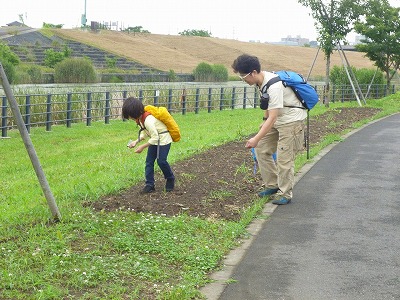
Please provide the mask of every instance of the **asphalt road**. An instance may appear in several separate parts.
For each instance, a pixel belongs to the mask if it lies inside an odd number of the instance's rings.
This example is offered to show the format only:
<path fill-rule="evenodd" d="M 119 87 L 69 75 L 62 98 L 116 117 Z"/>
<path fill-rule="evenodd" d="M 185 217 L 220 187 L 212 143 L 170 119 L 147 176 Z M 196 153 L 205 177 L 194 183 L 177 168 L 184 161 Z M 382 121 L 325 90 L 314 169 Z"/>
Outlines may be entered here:
<path fill-rule="evenodd" d="M 219 300 L 294 299 L 350 299 L 355 300 L 382 299 L 400 299 L 400 113 L 371 124 L 356 132 L 337 145 L 324 156 L 302 177 L 295 187 L 293 201 L 288 205 L 278 207 L 264 223 L 238 265 L 234 267 L 229 282 L 219 296 Z"/>

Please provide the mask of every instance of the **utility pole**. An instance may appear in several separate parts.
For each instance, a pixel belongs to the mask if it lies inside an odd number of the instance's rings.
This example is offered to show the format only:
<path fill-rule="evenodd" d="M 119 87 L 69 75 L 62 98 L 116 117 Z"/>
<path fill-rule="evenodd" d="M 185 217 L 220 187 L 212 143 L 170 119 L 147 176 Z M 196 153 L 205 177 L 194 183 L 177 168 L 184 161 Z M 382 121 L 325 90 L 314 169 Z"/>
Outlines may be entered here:
<path fill-rule="evenodd" d="M 86 11 L 86 0 L 85 0 L 84 11 L 84 13 L 81 18 L 81 23 L 82 27 L 85 27 L 87 22 Z"/>
<path fill-rule="evenodd" d="M 17 103 L 12 91 L 1 62 L 0 63 L 0 81 L 3 87 L 5 93 L 8 100 L 19 130 L 23 141 L 27 151 L 30 158 L 38 179 L 43 191 L 50 209 L 53 217 L 53 221 L 57 222 L 61 220 L 61 215 L 60 213 L 53 195 L 40 163 L 34 147 L 27 130 Z"/>

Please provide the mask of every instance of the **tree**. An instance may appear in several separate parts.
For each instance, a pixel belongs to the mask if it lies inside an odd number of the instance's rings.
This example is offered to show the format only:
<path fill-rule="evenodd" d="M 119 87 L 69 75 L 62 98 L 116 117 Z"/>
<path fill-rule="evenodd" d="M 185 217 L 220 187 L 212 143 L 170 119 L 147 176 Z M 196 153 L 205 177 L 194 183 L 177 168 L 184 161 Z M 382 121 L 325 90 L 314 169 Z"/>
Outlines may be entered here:
<path fill-rule="evenodd" d="M 21 23 L 25 25 L 24 19 L 24 15 L 22 14 L 18 14 L 19 19 L 21 22 Z"/>
<path fill-rule="evenodd" d="M 13 52 L 11 50 L 8 45 L 5 44 L 0 42 L 0 62 L 2 63 L 4 70 L 9 82 L 12 83 L 14 82 L 16 75 L 15 66 L 17 66 L 20 62 L 20 60 L 18 56 Z"/>
<path fill-rule="evenodd" d="M 187 29 L 179 33 L 179 35 L 186 36 L 195 36 L 206 37 L 210 37 L 212 36 L 211 32 L 210 32 L 203 30 L 199 30 L 193 29 L 191 30 Z"/>
<path fill-rule="evenodd" d="M 65 25 L 63 24 L 55 24 L 47 23 L 43 22 L 42 28 L 59 28 L 59 29 L 63 27 Z"/>
<path fill-rule="evenodd" d="M 5 60 L 11 63 L 12 65 L 17 66 L 20 62 L 20 60 L 18 56 L 11 50 L 9 46 L 4 43 L 0 42 L 0 59 Z"/>
<path fill-rule="evenodd" d="M 399 68 L 400 62 L 400 8 L 391 7 L 387 0 L 370 0 L 363 21 L 359 21 L 355 23 L 355 31 L 365 37 L 365 38 L 361 40 L 362 44 L 356 45 L 357 50 L 364 52 L 369 59 L 375 62 L 375 65 L 386 75 L 387 92 L 390 88 L 390 81 L 396 73 Z"/>
<path fill-rule="evenodd" d="M 326 61 L 326 89 L 324 98 L 325 104 L 328 108 L 329 104 L 329 92 L 330 57 L 337 45 L 337 43 L 345 41 L 347 34 L 351 32 L 353 23 L 358 19 L 362 12 L 361 7 L 362 0 L 298 0 L 298 2 L 304 6 L 311 8 L 311 13 L 315 21 L 315 25 L 319 33 L 318 42 L 325 55 Z"/>
<path fill-rule="evenodd" d="M 134 27 L 129 27 L 122 31 L 124 31 L 129 33 L 133 32 L 134 34 L 137 33 L 151 33 L 147 30 L 143 29 L 143 27 L 141 26 L 136 26 Z"/>

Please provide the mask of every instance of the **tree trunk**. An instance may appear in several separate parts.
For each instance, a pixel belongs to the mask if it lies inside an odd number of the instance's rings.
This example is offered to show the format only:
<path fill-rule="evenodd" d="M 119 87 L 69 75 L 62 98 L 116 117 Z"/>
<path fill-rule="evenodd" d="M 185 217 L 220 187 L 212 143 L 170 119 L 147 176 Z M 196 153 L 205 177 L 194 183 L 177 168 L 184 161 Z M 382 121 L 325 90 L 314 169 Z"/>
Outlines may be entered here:
<path fill-rule="evenodd" d="M 389 95 L 391 92 L 391 80 L 389 79 L 387 80 L 386 89 L 386 95 Z"/>
<path fill-rule="evenodd" d="M 330 97 L 330 60 L 331 56 L 332 55 L 328 54 L 326 56 L 326 72 L 325 87 L 323 103 L 324 103 L 326 107 L 329 107 Z"/>

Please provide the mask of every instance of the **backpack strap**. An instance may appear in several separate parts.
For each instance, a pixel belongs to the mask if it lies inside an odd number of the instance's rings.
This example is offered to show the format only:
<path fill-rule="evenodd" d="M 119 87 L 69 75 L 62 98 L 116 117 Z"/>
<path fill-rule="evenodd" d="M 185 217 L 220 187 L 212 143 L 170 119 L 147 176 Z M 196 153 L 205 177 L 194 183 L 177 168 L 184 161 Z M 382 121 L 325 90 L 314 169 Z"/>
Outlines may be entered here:
<path fill-rule="evenodd" d="M 136 119 L 136 120 L 137 126 L 138 124 L 141 128 L 145 128 L 144 125 L 145 119 L 148 118 L 146 117 L 152 113 L 149 112 L 144 112 L 141 116 L 140 118 Z"/>
<path fill-rule="evenodd" d="M 285 106 L 283 107 L 294 108 L 305 109 L 309 110 L 308 109 L 302 106 L 303 107 L 297 106 Z"/>
<path fill-rule="evenodd" d="M 145 128 L 144 124 L 145 120 L 148 115 L 152 115 L 151 114 L 150 112 L 144 112 L 141 116 L 141 118 L 136 119 L 136 122 L 139 127 L 140 125 L 140 129 L 138 135 L 138 141 L 140 141 L 140 137 L 141 133 Z"/>
<path fill-rule="evenodd" d="M 287 86 L 282 80 L 279 76 L 271 78 L 263 87 L 262 86 L 261 92 L 264 98 L 265 93 L 266 94 L 268 94 L 267 91 L 270 86 L 280 81 L 282 81 L 282 83 L 286 89 Z M 284 107 L 293 108 L 306 109 L 305 107 L 301 106 L 288 106 L 284 105 Z M 293 88 L 291 87 L 294 92 L 295 92 Z M 296 97 L 298 98 L 297 94 Z"/>
<path fill-rule="evenodd" d="M 269 80 L 268 80 L 266 84 L 260 88 L 261 97 L 260 102 L 260 107 L 263 111 L 264 110 L 268 109 L 269 103 L 269 97 L 268 90 L 271 85 L 280 81 L 282 81 L 278 75 L 277 76 L 272 78 Z"/>
<path fill-rule="evenodd" d="M 263 94 L 267 93 L 267 91 L 271 85 L 272 85 L 280 81 L 282 81 L 278 75 L 277 76 L 270 79 L 261 89 L 261 93 Z"/>

